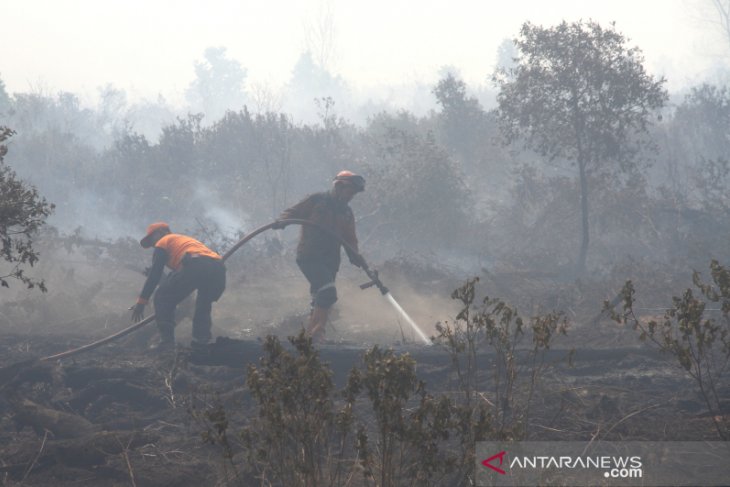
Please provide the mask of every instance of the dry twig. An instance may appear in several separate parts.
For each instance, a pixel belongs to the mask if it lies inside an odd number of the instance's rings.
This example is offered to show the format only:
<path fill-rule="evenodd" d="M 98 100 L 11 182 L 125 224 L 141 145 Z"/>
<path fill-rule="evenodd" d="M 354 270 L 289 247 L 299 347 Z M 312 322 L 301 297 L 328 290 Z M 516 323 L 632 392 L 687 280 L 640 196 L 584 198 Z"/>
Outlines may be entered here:
<path fill-rule="evenodd" d="M 44 431 L 44 436 L 39 450 L 26 470 L 19 484 L 19 485 L 23 483 L 29 475 L 32 470 L 36 464 L 41 455 L 43 451 L 48 437 L 49 432 L 46 428 Z"/>
<path fill-rule="evenodd" d="M 124 447 L 118 437 L 116 439 L 122 449 L 122 455 L 125 461 L 128 471 L 132 487 L 137 487 L 133 470 L 128 453 L 129 451 L 129 447 L 133 439 L 132 436 L 126 446 Z"/>

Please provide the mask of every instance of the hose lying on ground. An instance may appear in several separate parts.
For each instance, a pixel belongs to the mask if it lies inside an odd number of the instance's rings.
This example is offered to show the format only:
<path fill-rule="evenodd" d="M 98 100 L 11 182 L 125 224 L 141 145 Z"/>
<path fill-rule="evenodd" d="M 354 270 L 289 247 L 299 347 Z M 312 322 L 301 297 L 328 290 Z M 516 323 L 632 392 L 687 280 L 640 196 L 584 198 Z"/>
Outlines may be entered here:
<path fill-rule="evenodd" d="M 241 247 L 253 238 L 267 230 L 282 224 L 286 225 L 293 224 L 313 226 L 327 233 L 338 241 L 351 252 L 359 255 L 357 251 L 347 242 L 343 238 L 318 224 L 308 220 L 298 219 L 285 219 L 270 223 L 257 228 L 242 238 L 221 257 L 224 262 Z M 51 361 L 61 359 L 91 350 L 129 334 L 152 322 L 155 317 L 154 313 L 141 321 L 130 326 L 111 335 L 88 344 L 56 354 L 40 358 L 39 361 Z M 382 284 L 378 278 L 377 273 L 370 270 L 365 263 L 363 269 L 371 279 L 371 283 L 379 288 L 382 294 L 387 294 L 388 290 Z"/>

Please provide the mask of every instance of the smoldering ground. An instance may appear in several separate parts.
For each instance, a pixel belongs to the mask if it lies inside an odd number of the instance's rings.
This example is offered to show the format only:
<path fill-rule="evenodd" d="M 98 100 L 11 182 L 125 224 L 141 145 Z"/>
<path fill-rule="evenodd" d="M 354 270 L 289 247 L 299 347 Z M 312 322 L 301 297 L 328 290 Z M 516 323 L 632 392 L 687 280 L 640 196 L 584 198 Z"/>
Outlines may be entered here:
<path fill-rule="evenodd" d="M 22 363 L 29 357 L 48 356 L 110 334 L 129 325 L 129 306 L 140 290 L 150 255 L 132 238 L 110 242 L 56 237 L 44 243 L 44 258 L 36 270 L 46 278 L 49 291 L 43 294 L 12 287 L 1 302 L 0 368 L 19 362 L 23 365 L 2 376 L 0 400 L 0 484 L 5 485 L 77 485 L 86 481 L 98 485 L 254 485 L 256 481 L 247 463 L 240 432 L 255 425 L 269 405 L 257 404 L 246 381 L 254 366 L 273 377 L 282 372 L 283 387 L 293 391 L 299 369 L 310 375 L 311 355 L 294 367 L 267 369 L 277 363 L 265 350 L 266 336 L 278 336 L 281 343 L 300 332 L 308 314 L 309 286 L 294 262 L 294 249 L 287 237 L 272 233 L 229 258 L 228 289 L 214 308 L 214 335 L 238 339 L 224 367 L 225 357 L 196 358 L 186 346 L 190 333 L 190 302 L 181 304 L 177 337 L 182 345 L 174 356 L 161 357 L 148 350 L 156 335 L 154 324 L 103 347 L 54 363 Z M 539 367 L 516 377 L 535 393 L 528 426 L 531 439 L 655 439 L 705 439 L 715 438 L 711 420 L 691 381 L 657 352 L 637 345 L 636 331 L 603 318 L 591 323 L 583 318 L 595 315 L 606 289 L 510 273 L 484 273 L 475 303 L 476 313 L 484 294 L 507 293 L 533 314 L 556 305 L 574 313 L 567 338 L 560 336 Z M 322 346 L 317 353 L 334 380 L 332 402 L 338 401 L 351 369 L 361 367 L 372 345 L 409 352 L 408 356 L 396 354 L 384 362 L 394 366 L 415 357 L 418 378 L 431 396 L 455 399 L 459 405 L 458 380 L 447 347 L 423 347 L 375 288 L 359 289 L 367 277 L 344 260 L 338 281 L 339 298 L 328 335 L 335 344 Z M 399 302 L 428 335 L 435 334 L 435 322 L 454 322 L 461 304 L 449 296 L 465 277 L 404 258 L 372 263 Z M 497 370 L 494 354 L 480 355 L 480 397 L 484 404 L 497 404 L 491 372 Z M 374 414 L 364 396 L 355 403 L 358 420 L 369 429 L 375 424 Z M 415 393 L 404 404 L 403 415 L 415 410 L 423 399 Z M 516 388 L 514 407 L 528 400 L 524 389 Z M 578 347 L 571 364 L 568 348 Z M 531 365 L 520 360 L 519 371 Z M 532 347 L 529 335 L 524 353 Z M 214 353 L 224 350 L 216 344 Z"/>

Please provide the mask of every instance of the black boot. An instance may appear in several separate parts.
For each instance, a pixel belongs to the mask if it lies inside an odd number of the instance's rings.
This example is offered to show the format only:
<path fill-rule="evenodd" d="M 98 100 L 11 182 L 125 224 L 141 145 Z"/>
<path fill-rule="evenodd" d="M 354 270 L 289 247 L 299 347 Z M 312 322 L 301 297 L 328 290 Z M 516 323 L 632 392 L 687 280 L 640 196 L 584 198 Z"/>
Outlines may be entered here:
<path fill-rule="evenodd" d="M 160 338 L 159 343 L 152 348 L 156 351 L 161 352 L 174 350 L 175 346 L 174 330 L 175 324 L 167 322 L 157 322 L 158 329 Z"/>

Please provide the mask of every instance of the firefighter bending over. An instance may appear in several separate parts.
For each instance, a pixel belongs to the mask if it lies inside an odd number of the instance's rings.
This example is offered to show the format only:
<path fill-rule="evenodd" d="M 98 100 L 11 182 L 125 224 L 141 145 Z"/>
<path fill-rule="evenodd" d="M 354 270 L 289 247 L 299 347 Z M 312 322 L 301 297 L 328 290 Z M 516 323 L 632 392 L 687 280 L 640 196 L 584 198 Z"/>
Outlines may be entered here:
<path fill-rule="evenodd" d="M 303 225 L 297 251 L 296 262 L 310 284 L 311 302 L 312 309 L 306 331 L 316 342 L 324 340 L 330 309 L 338 299 L 334 281 L 340 265 L 340 242 L 336 239 L 316 227 Z M 311 221 L 339 236 L 352 247 L 353 251 L 345 247 L 350 263 L 361 268 L 364 262 L 358 251 L 358 244 L 353 213 L 348 204 L 357 193 L 365 190 L 365 181 L 363 177 L 348 171 L 342 171 L 334 178 L 332 190 L 310 195 L 281 214 L 278 220 L 293 219 L 302 219 Z M 279 223 L 272 228 L 284 228 L 285 224 Z"/>
<path fill-rule="evenodd" d="M 139 322 L 144 316 L 144 308 L 155 289 L 154 298 L 155 317 L 160 336 L 159 350 L 174 349 L 175 307 L 196 289 L 197 293 L 192 327 L 193 347 L 205 346 L 210 342 L 212 322 L 211 318 L 212 304 L 220 298 L 226 286 L 226 271 L 221 256 L 192 237 L 171 233 L 168 224 L 160 222 L 149 225 L 146 236 L 139 242 L 143 248 L 154 247 L 152 266 L 149 270 L 145 284 L 133 309 L 132 322 Z M 165 266 L 172 270 L 163 278 L 163 271 Z"/>

